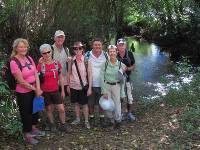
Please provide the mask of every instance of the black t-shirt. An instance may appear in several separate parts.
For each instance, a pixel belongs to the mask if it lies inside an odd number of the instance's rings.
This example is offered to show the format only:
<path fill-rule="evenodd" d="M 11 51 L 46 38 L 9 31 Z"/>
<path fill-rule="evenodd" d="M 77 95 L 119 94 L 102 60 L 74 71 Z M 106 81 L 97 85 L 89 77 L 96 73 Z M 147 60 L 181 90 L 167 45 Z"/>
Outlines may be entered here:
<path fill-rule="evenodd" d="M 128 67 L 129 67 L 135 64 L 135 61 L 134 56 L 132 52 L 127 50 L 123 58 L 121 58 L 121 57 L 118 52 L 117 59 L 123 63 Z M 129 77 L 131 73 L 131 71 L 126 71 L 126 73 L 128 77 L 127 81 L 128 80 L 129 82 L 130 77 Z"/>

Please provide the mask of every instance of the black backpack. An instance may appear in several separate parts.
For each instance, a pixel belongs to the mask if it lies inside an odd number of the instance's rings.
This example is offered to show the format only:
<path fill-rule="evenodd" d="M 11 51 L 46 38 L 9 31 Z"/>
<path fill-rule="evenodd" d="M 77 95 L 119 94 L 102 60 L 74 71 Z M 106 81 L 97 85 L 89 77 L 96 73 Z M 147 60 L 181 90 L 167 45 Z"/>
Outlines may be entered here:
<path fill-rule="evenodd" d="M 25 67 L 29 67 L 27 66 L 22 66 L 22 65 L 19 60 L 15 57 L 12 58 L 7 62 L 5 66 L 2 67 L 2 76 L 3 78 L 6 82 L 9 87 L 10 90 L 15 90 L 17 81 L 16 80 L 14 76 L 13 76 L 11 72 L 10 63 L 12 60 L 15 61 L 21 71 L 23 71 L 21 70 Z M 30 64 L 27 65 L 32 65 L 32 61 L 31 61 L 30 57 L 26 56 L 28 60 L 30 63 Z"/>

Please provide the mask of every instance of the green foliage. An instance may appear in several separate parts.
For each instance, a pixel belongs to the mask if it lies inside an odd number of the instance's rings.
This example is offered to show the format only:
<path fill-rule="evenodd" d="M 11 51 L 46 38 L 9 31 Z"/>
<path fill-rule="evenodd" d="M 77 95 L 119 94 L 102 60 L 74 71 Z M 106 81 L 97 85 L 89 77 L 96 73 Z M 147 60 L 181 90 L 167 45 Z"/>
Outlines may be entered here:
<path fill-rule="evenodd" d="M 181 121 L 181 125 L 191 136 L 195 136 L 194 135 L 200 136 L 200 100 L 199 102 L 195 104 L 198 106 L 194 107 L 188 107 L 188 108 L 184 113 L 181 118 L 180 123 Z"/>
<path fill-rule="evenodd" d="M 174 107 L 184 107 L 185 109 L 180 119 L 181 127 L 182 125 L 183 129 L 189 133 L 189 136 L 195 137 L 194 136 L 200 137 L 200 98 L 199 100 L 200 94 L 200 72 L 199 72 L 195 74 L 194 75 L 193 81 L 189 84 L 183 84 L 181 88 L 177 90 L 175 89 L 171 89 L 168 94 L 164 97 L 164 101 L 168 104 Z M 186 58 L 185 61 L 185 62 L 179 64 L 177 69 L 174 69 L 177 71 L 177 75 L 182 75 L 187 76 L 190 72 L 191 74 L 191 67 L 192 66 L 188 65 Z"/>
<path fill-rule="evenodd" d="M 0 78 L 0 128 L 2 128 L 9 134 L 14 134 L 21 135 L 21 122 L 19 120 L 18 109 L 16 104 L 16 100 L 14 96 L 13 97 L 14 93 L 12 93 L 9 89 L 8 85 L 3 81 L 1 75 Z M 2 64 L 1 63 L 0 68 L 2 67 Z"/>
<path fill-rule="evenodd" d="M 8 134 L 12 134 L 21 133 L 21 122 L 19 120 L 18 111 L 17 107 L 16 102 L 13 97 L 9 97 L 8 95 L 7 99 L 4 99 L 0 101 L 0 109 L 1 117 L 0 115 L 1 128 L 5 129 L 8 133 Z"/>

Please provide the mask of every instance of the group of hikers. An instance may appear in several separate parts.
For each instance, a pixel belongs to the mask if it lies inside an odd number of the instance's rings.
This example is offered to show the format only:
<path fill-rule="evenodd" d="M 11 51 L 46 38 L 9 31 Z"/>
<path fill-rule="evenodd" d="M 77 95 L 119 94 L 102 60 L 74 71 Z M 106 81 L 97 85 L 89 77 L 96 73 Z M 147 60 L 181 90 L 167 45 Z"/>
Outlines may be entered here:
<path fill-rule="evenodd" d="M 23 127 L 23 133 L 25 141 L 34 145 L 38 143 L 36 136 L 44 136 L 45 132 L 36 127 L 38 120 L 38 113 L 32 113 L 33 105 L 33 100 L 35 96 L 39 97 L 44 96 L 45 106 L 48 121 L 46 128 L 51 131 L 57 131 L 53 112 L 55 107 L 58 111 L 60 123 L 58 129 L 63 132 L 68 132 L 69 130 L 65 120 L 66 117 L 64 101 L 65 97 L 69 95 L 70 101 L 74 104 L 75 118 L 71 125 L 79 125 L 81 121 L 81 107 L 83 111 L 84 121 L 85 128 L 90 129 L 95 121 L 96 117 L 94 112 L 95 112 L 97 106 L 99 113 L 99 125 L 102 127 L 106 127 L 105 117 L 108 119 L 113 128 L 119 128 L 122 121 L 122 110 L 121 99 L 127 97 L 127 119 L 133 122 L 136 118 L 132 113 L 133 98 L 132 93 L 132 86 L 130 76 L 135 67 L 135 60 L 132 52 L 128 51 L 126 40 L 123 38 L 118 39 L 116 45 L 109 45 L 107 51 L 103 51 L 103 44 L 101 40 L 97 38 L 93 39 L 91 46 L 92 50 L 86 52 L 86 47 L 82 42 L 78 41 L 74 43 L 72 49 L 73 55 L 70 56 L 69 49 L 64 47 L 63 44 L 65 40 L 65 33 L 60 30 L 55 31 L 54 39 L 55 43 L 53 45 L 47 44 L 42 44 L 39 49 L 41 56 L 37 65 L 31 57 L 27 55 L 29 44 L 27 40 L 22 38 L 16 39 L 13 43 L 13 48 L 11 56 L 10 66 L 11 72 L 17 81 L 16 88 L 17 105 L 18 105 Z M 111 99 L 114 103 L 114 111 L 105 111 L 99 104 L 99 100 L 102 96 L 105 99 Z M 119 77 L 119 69 L 125 77 L 122 81 Z M 22 67 L 19 67 L 19 61 Z"/>

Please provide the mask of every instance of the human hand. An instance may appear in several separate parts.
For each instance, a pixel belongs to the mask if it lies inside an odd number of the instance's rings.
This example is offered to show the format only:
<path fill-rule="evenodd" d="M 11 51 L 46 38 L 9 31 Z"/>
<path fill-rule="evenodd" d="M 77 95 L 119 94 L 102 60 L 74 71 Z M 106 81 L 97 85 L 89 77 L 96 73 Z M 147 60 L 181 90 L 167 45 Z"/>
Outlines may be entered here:
<path fill-rule="evenodd" d="M 71 87 L 67 86 L 67 91 L 70 96 L 70 88 Z"/>
<path fill-rule="evenodd" d="M 108 94 L 103 94 L 103 98 L 106 99 L 108 99 Z"/>
<path fill-rule="evenodd" d="M 65 91 L 63 89 L 61 92 L 61 98 L 64 99 L 65 97 Z"/>
<path fill-rule="evenodd" d="M 39 97 L 42 95 L 43 91 L 40 89 L 36 89 L 35 92 L 36 96 Z"/>
<path fill-rule="evenodd" d="M 92 92 L 91 88 L 88 88 L 87 92 L 87 96 L 89 96 L 93 93 Z"/>
<path fill-rule="evenodd" d="M 41 64 L 44 63 L 44 60 L 42 56 L 39 60 L 40 65 Z"/>
<path fill-rule="evenodd" d="M 67 58 L 67 62 L 70 62 L 72 59 L 72 57 L 70 56 L 68 57 Z"/>

